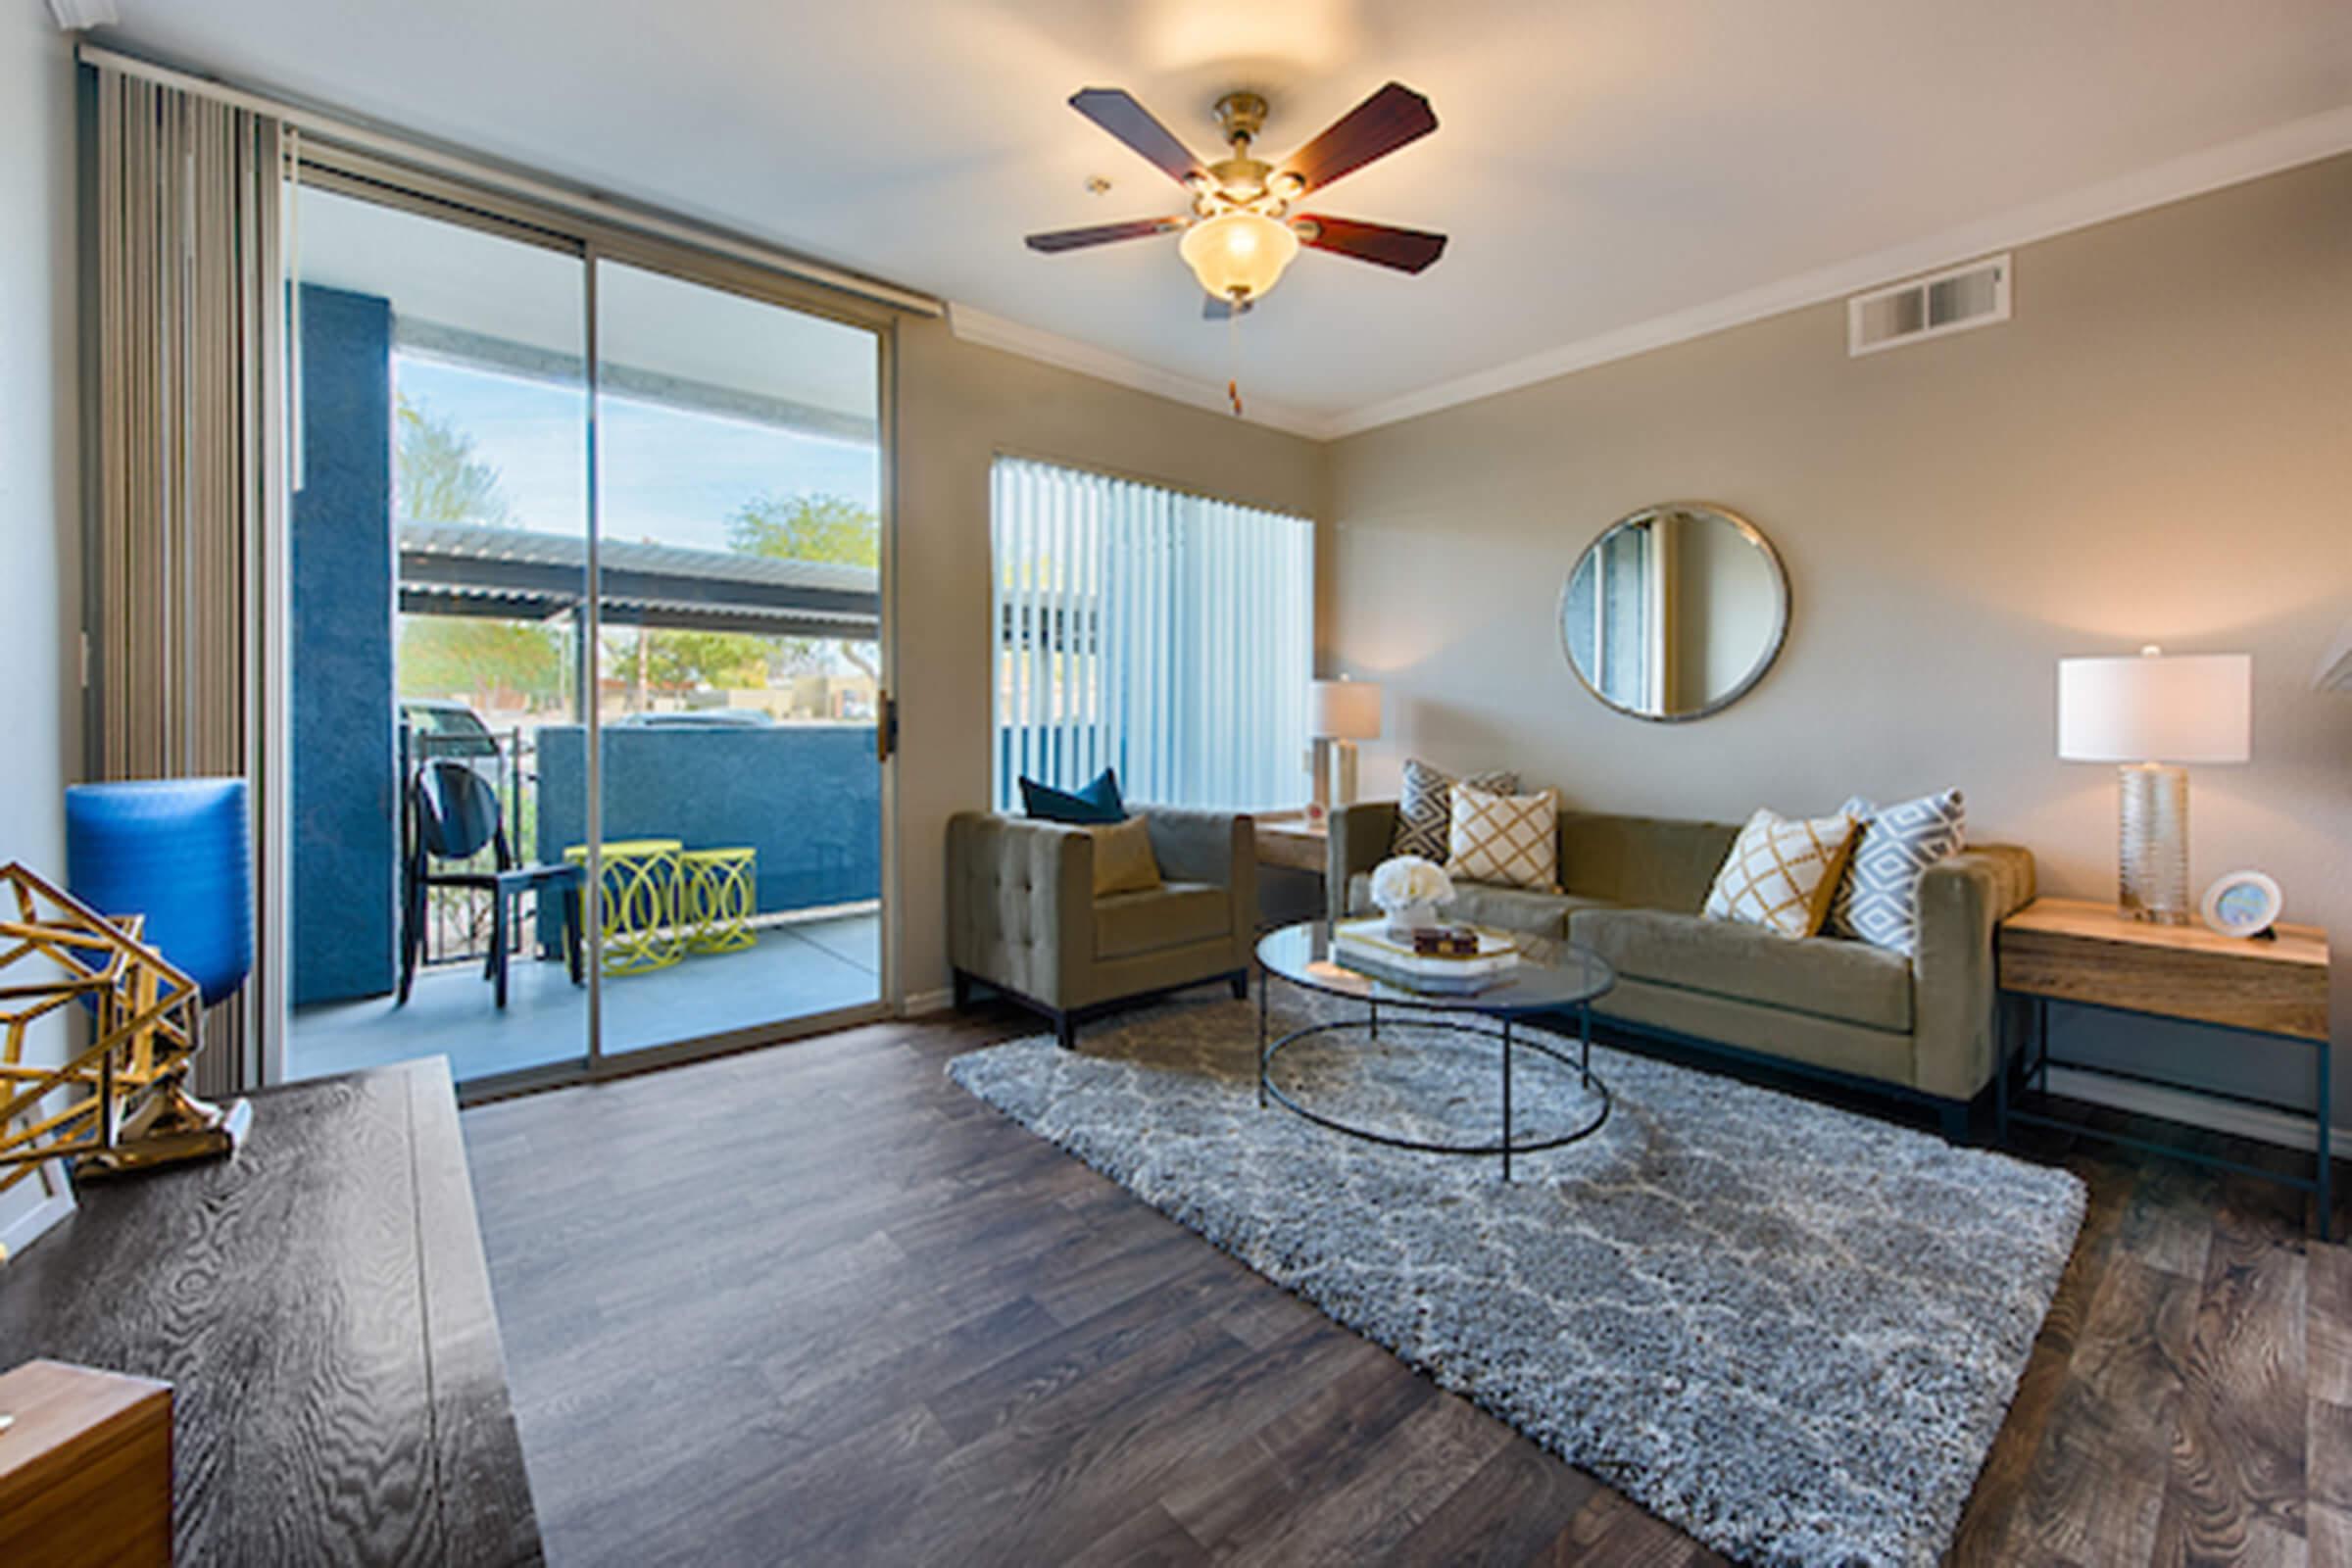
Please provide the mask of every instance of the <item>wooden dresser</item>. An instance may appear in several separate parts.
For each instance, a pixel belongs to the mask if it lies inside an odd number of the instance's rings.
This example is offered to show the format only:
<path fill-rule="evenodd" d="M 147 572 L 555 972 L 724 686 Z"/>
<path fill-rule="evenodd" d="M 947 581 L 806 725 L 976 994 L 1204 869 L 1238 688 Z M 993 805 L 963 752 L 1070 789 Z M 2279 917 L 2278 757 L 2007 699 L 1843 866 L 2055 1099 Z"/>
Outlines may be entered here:
<path fill-rule="evenodd" d="M 524 1564 L 542 1561 L 447 1064 L 436 1058 L 256 1094 L 253 1134 L 233 1159 L 82 1186 L 76 1214 L 0 1269 L 0 1370 L 39 1356 L 169 1382 L 175 1405 L 173 1536 L 178 1564 Z"/>

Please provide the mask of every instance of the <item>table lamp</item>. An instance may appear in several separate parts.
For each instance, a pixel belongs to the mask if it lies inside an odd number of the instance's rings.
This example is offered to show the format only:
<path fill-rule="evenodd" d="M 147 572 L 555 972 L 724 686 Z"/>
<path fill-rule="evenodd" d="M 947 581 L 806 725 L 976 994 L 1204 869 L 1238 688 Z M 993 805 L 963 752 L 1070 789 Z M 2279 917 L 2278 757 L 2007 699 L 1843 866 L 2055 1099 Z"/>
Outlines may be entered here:
<path fill-rule="evenodd" d="M 1331 742 L 1329 767 L 1318 757 L 1309 819 L 1323 821 L 1331 808 L 1350 806 L 1355 800 L 1357 784 L 1357 741 L 1379 738 L 1381 731 L 1382 688 L 1377 684 L 1343 679 L 1317 680 L 1310 685 L 1310 734 L 1319 742 Z"/>
<path fill-rule="evenodd" d="M 2187 858 L 2188 792 L 2184 764 L 2244 762 L 2250 759 L 2251 659 L 2246 655 L 2166 656 L 2152 644 L 2138 656 L 2061 659 L 2058 685 L 2058 753 L 2063 760 L 2120 763 L 2119 904 L 2131 918 L 2185 926 L 2191 918 Z"/>

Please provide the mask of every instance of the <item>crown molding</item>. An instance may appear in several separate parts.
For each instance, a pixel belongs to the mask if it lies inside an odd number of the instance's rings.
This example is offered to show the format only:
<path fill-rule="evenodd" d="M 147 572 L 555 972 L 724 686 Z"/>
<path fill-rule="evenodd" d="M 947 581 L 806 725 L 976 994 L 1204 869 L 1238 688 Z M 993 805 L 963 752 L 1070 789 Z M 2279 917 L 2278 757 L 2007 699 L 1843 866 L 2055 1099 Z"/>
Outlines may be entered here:
<path fill-rule="evenodd" d="M 121 18 L 116 0 L 47 0 L 48 8 L 57 25 L 63 30 L 70 32 L 119 24 Z"/>
<path fill-rule="evenodd" d="M 1017 322 L 960 302 L 950 302 L 947 314 L 951 330 L 958 340 L 999 350 L 1192 406 L 1223 413 L 1229 407 L 1225 389 L 1074 339 Z M 1328 440 L 1333 433 L 1329 420 L 1285 405 L 1252 399 L 1247 401 L 1243 420 L 1316 440 Z"/>
<path fill-rule="evenodd" d="M 1311 439 L 1331 441 L 1920 275 L 2352 151 L 2352 107 L 2329 111 L 1968 224 L 1560 346 L 1372 405 L 1329 416 L 1263 402 L 1250 404 L 1247 419 Z M 1201 408 L 1224 409 L 1224 390 L 1109 351 L 956 303 L 948 312 L 956 337 Z"/>
<path fill-rule="evenodd" d="M 1328 440 L 1343 437 L 1610 363 L 2140 212 L 2352 151 L 2352 106 L 2281 124 L 2265 131 L 1931 236 L 1565 345 L 1324 420 Z"/>

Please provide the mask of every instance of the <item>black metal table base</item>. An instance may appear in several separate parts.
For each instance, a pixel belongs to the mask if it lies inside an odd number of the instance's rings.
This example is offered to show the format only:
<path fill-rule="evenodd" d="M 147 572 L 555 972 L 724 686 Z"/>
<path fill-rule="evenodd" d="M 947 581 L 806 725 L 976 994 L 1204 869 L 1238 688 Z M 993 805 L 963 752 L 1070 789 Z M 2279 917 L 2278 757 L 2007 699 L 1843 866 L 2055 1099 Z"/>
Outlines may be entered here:
<path fill-rule="evenodd" d="M 2283 1185 L 2313 1196 L 2316 1204 L 2311 1229 L 2323 1240 L 2332 1240 L 2331 1188 L 2331 1054 L 2328 1042 L 2283 1035 L 2266 1036 L 2314 1046 L 2317 1057 L 2316 1115 L 2302 1107 L 2085 1062 L 2052 1060 L 2049 1051 L 2048 998 L 2031 997 L 2033 1020 L 2026 1045 L 2013 1067 L 2002 1030 L 1994 1078 L 1996 1140 L 2005 1146 L 2012 1123 L 2096 1138 L 2141 1152 Z M 2317 1154 L 2312 1177 L 2296 1177 L 2179 1145 L 2140 1138 L 2017 1106 L 2012 1102 L 2011 1074 L 2046 1098 L 2051 1066 L 2242 1104 L 2313 1120 Z M 2101 1008 L 2122 1013 L 2130 1009 Z"/>
<path fill-rule="evenodd" d="M 1499 1137 L 1493 1142 L 1447 1143 L 1411 1139 L 1348 1123 L 1300 1103 L 1271 1080 L 1271 1065 L 1281 1051 L 1310 1038 L 1362 1030 L 1370 1041 L 1379 1040 L 1379 1003 L 1367 1003 L 1367 1017 L 1312 1024 L 1270 1041 L 1268 995 L 1273 972 L 1261 969 L 1259 992 L 1258 1103 L 1263 1108 L 1273 1102 L 1313 1124 L 1357 1140 L 1418 1152 L 1469 1156 L 1500 1155 L 1502 1180 L 1511 1180 L 1513 1157 L 1561 1148 L 1592 1136 L 1606 1121 L 1613 1105 L 1610 1090 L 1591 1069 L 1590 1006 L 1578 1005 L 1579 1047 L 1576 1057 L 1514 1031 L 1511 1015 L 1498 1015 L 1494 1029 L 1433 1014 L 1467 1009 L 1433 1001 L 1419 1026 L 1499 1041 L 1501 1112 Z M 1534 1052 L 1579 1075 L 1582 1086 L 1597 1096 L 1597 1106 L 1589 1119 L 1563 1135 L 1523 1142 L 1513 1138 L 1513 1055 L 1516 1051 Z"/>

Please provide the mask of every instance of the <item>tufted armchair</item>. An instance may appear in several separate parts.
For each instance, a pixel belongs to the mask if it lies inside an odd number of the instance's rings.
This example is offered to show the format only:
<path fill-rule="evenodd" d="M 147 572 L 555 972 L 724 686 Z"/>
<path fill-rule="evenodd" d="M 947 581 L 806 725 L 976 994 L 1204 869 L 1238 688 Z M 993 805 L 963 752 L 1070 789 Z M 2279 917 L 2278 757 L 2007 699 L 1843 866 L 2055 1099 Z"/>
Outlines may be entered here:
<path fill-rule="evenodd" d="M 965 1005 L 977 981 L 1051 1017 L 1061 1046 L 1074 1049 L 1076 1023 L 1123 1003 L 1201 982 L 1226 980 L 1237 998 L 1245 997 L 1256 909 L 1254 820 L 1241 813 L 1144 807 L 1152 847 L 1165 881 L 1158 889 L 1094 896 L 1094 837 L 1086 827 L 984 812 L 958 812 L 949 824 L 950 939 L 956 1005 Z"/>

